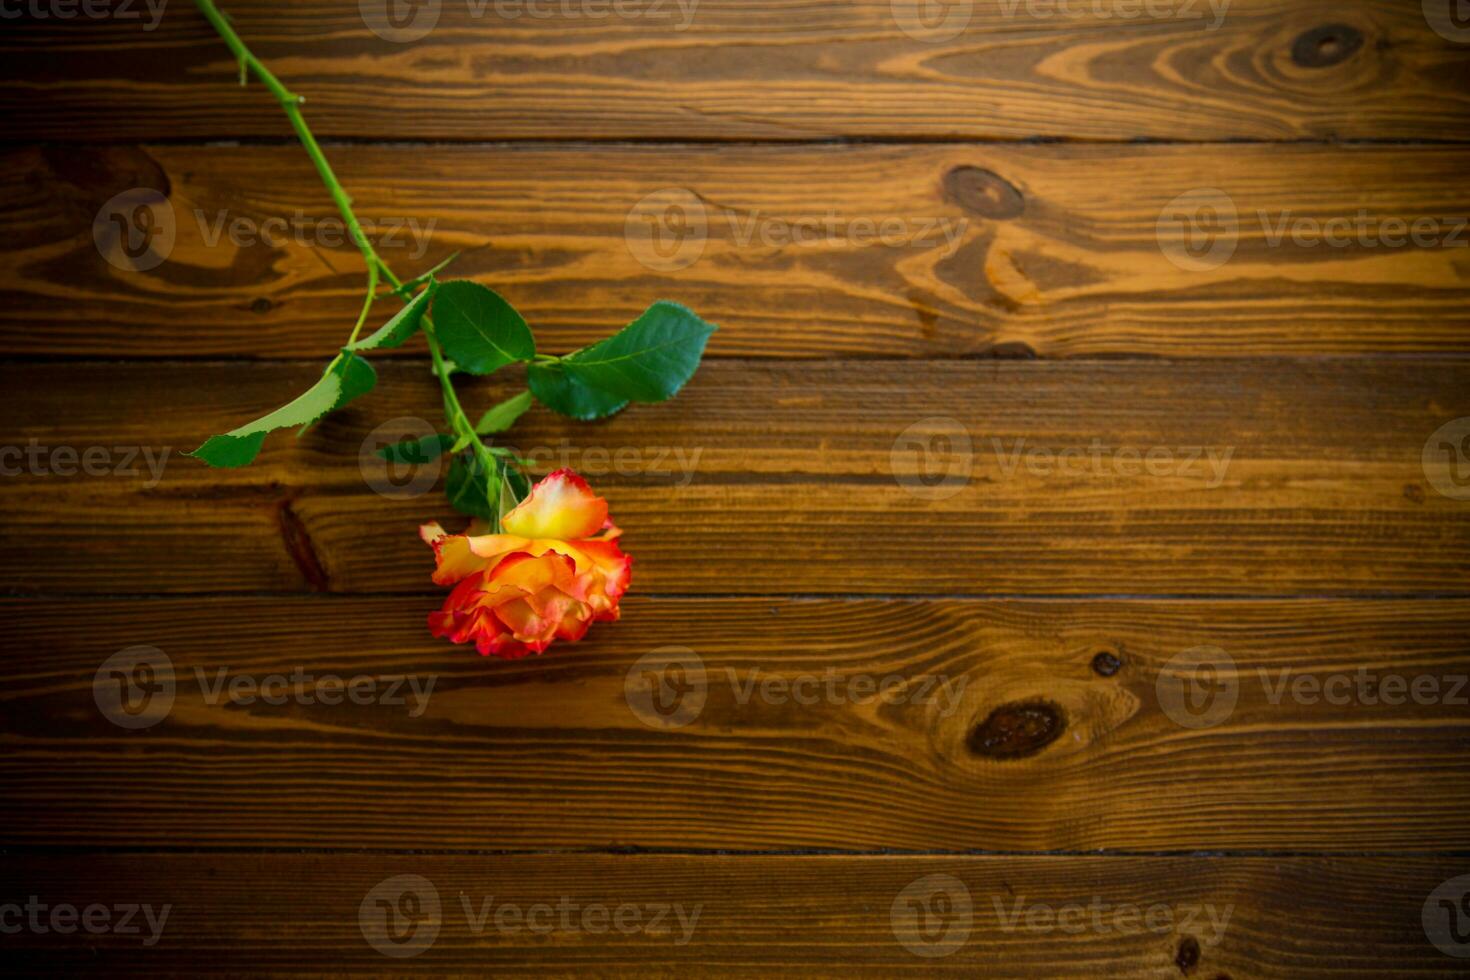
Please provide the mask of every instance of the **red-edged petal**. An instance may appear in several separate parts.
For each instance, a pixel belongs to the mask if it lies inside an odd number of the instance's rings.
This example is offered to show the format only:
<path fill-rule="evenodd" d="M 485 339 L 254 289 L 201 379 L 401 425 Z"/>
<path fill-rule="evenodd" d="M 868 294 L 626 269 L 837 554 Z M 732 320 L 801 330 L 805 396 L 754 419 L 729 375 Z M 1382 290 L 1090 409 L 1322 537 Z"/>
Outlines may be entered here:
<path fill-rule="evenodd" d="M 583 540 L 574 543 L 575 548 L 592 561 L 602 580 L 602 590 L 614 606 L 630 585 L 632 557 L 622 552 L 615 541 Z"/>
<path fill-rule="evenodd" d="M 421 526 L 420 535 L 434 550 L 437 565 L 431 579 L 438 585 L 451 585 L 475 573 L 490 570 L 506 555 L 526 546 L 527 540 L 518 536 L 500 534 L 475 536 L 447 534 L 438 523 Z"/>

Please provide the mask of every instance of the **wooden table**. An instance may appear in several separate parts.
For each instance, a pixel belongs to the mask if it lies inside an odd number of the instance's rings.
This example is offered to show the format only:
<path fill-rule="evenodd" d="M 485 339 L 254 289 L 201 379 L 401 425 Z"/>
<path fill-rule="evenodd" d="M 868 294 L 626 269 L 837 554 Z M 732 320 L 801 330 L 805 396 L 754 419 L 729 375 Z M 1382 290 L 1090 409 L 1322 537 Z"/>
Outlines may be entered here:
<path fill-rule="evenodd" d="M 503 291 L 558 353 L 590 342 L 665 296 L 720 324 L 703 368 L 679 398 L 586 427 L 534 408 L 508 440 L 547 467 L 569 462 L 607 496 L 637 565 L 623 621 L 540 658 L 501 663 L 430 638 L 423 621 L 440 600 L 416 525 L 453 518 L 440 493 L 388 494 L 370 456 L 385 420 L 435 419 L 439 402 L 421 341 L 375 357 L 379 388 L 298 440 L 279 434 L 249 469 L 214 471 L 180 454 L 303 389 L 348 330 L 359 302 L 363 267 L 279 110 L 184 0 L 98 18 L 43 0 L 4 26 L 0 190 L 1 555 L 5 654 L 0 951 L 25 973 L 436 972 L 535 974 L 1294 978 L 1464 975 L 1470 948 L 1470 484 L 1470 26 L 1412 0 L 1234 0 L 1219 20 L 1203 0 L 798 3 L 794 0 L 422 2 L 384 20 L 382 2 L 231 0 L 236 28 L 295 91 L 391 263 L 411 273 L 460 252 L 454 271 Z M 155 192 L 159 264 L 115 266 L 93 240 L 119 194 Z M 460 386 L 477 407 L 519 388 L 512 372 Z"/>

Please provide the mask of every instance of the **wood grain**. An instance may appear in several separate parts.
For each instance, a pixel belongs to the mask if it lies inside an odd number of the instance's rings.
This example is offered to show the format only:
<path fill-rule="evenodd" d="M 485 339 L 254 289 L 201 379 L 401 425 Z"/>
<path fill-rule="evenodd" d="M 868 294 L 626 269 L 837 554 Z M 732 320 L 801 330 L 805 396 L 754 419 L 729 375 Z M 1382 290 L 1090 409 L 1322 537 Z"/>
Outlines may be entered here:
<path fill-rule="evenodd" d="M 405 275 L 460 252 L 452 272 L 494 285 L 524 311 L 547 350 L 571 350 L 605 336 L 659 297 L 676 297 L 721 325 L 710 354 L 755 357 L 1146 356 L 1208 357 L 1470 350 L 1470 204 L 1464 188 L 1470 149 L 1420 146 L 1046 146 L 1030 146 L 335 147 L 332 157 L 387 258 Z M 19 149 L 0 157 L 0 355 L 317 357 L 341 344 L 361 305 L 362 263 L 299 147 L 146 147 Z M 93 239 L 94 220 L 110 237 L 108 199 L 135 186 L 157 189 L 170 197 L 173 237 L 164 263 L 141 272 L 108 264 Z M 1200 188 L 1219 188 L 1238 212 L 1234 251 L 1214 269 L 1178 264 L 1179 227 L 1160 218 L 1190 207 L 1170 203 Z M 1363 223 L 1335 246 L 1310 233 L 1329 221 Z M 1427 222 L 1419 244 L 1392 231 L 1393 222 Z"/>
<path fill-rule="evenodd" d="M 27 846 L 422 848 L 584 848 L 1116 850 L 1463 851 L 1470 847 L 1466 750 L 1470 745 L 1470 601 L 1287 601 L 628 599 L 623 620 L 538 659 L 493 661 L 429 636 L 424 622 L 435 598 L 268 598 L 4 600 L 9 681 L 0 697 L 0 775 L 7 789 L 6 843 Z M 118 728 L 101 709 L 116 687 L 113 654 L 142 644 L 162 653 L 152 680 L 135 671 L 134 709 L 152 727 Z M 1203 645 L 1234 694 L 1208 683 L 1198 703 L 1177 700 L 1180 665 Z M 991 736 L 1010 718 L 1040 719 L 1028 737 L 998 742 Z M 362 695 L 348 700 L 330 679 L 361 678 Z M 173 702 L 148 697 L 170 675 Z"/>
<path fill-rule="evenodd" d="M 362 269 L 282 114 L 185 0 L 154 13 L 134 0 L 135 17 L 12 3 L 0 35 L 0 392 L 0 604 L 7 683 L 0 688 L 0 949 L 16 975 L 376 974 L 698 976 L 1266 978 L 1462 976 L 1425 931 L 1435 888 L 1470 871 L 1470 503 L 1448 478 L 1470 416 L 1470 46 L 1444 38 L 1405 0 L 1231 0 L 1217 26 L 1208 0 L 1054 7 L 1049 0 L 704 1 L 410 4 L 438 25 L 412 44 L 375 35 L 353 2 L 222 0 L 243 36 L 294 90 L 385 255 L 406 275 L 459 251 L 454 273 L 494 285 L 522 309 L 553 353 L 595 341 L 658 298 L 678 298 L 721 325 L 703 369 L 677 400 L 585 427 L 535 408 L 505 440 L 546 468 L 576 466 L 609 498 L 637 567 L 622 621 L 535 660 L 495 662 L 428 636 L 424 618 L 441 601 L 416 524 L 452 517 L 426 471 L 406 496 L 370 451 L 434 418 L 438 395 L 419 343 L 377 358 L 378 390 L 299 439 L 277 435 L 253 468 L 218 472 L 179 454 L 306 388 L 356 316 Z M 406 874 L 435 890 L 437 939 L 413 959 L 385 957 L 361 919 Z M 18 918 L 32 902 L 170 911 L 161 935 L 45 931 Z M 115 194 L 155 188 L 168 255 L 143 272 L 118 266 Z M 459 384 L 473 411 L 521 387 L 511 373 Z M 947 888 L 949 946 L 906 924 Z M 660 921 L 622 931 L 556 915 L 567 908 Z M 913 23 L 917 7 L 966 19 L 946 38 Z M 1291 241 L 1296 221 L 1348 231 L 1344 243 Z M 1385 244 L 1385 223 L 1430 225 L 1425 240 Z M 1201 265 L 1178 247 L 1223 240 L 1226 260 Z M 543 909 L 549 929 L 475 918 Z M 1162 916 L 1086 925 L 1097 906 Z"/>
<path fill-rule="evenodd" d="M 573 16 L 501 16 L 529 5 L 442 2 L 436 29 L 415 43 L 393 43 L 369 32 L 356 4 L 236 0 L 226 6 L 242 35 L 290 87 L 307 97 L 311 121 L 321 135 L 378 139 L 810 139 L 844 137 L 1139 139 L 1463 139 L 1470 108 L 1465 82 L 1470 50 L 1432 32 L 1418 4 L 1396 0 L 1349 0 L 1327 6 L 1295 0 L 1234 0 L 1217 23 L 1208 3 L 1126 4 L 1069 7 L 988 0 L 937 9 L 969 19 L 961 34 L 938 42 L 918 23 L 913 37 L 899 26 L 914 19 L 914 3 L 803 4 L 784 0 L 702 0 L 687 20 L 674 2 L 659 4 L 659 16 L 608 16 L 603 5 L 570 4 Z M 8 23 L 0 48 L 11 78 L 0 94 L 9 140 L 226 139 L 289 134 L 278 108 L 259 85 L 241 89 L 229 52 L 188 4 L 173 4 L 151 32 L 147 19 L 26 18 Z M 650 4 L 620 5 L 642 13 Z"/>
<path fill-rule="evenodd" d="M 1423 464 L 1424 445 L 1443 424 L 1470 415 L 1470 363 L 1460 359 L 1197 362 L 709 362 L 674 402 L 633 408 L 596 426 L 568 422 L 538 407 L 505 440 L 547 469 L 573 465 L 606 494 L 635 557 L 634 589 L 647 593 L 751 594 L 1465 594 L 1470 558 L 1470 507 L 1435 490 L 1427 477 L 1447 475 L 1448 460 Z M 431 560 L 415 529 L 427 518 L 463 526 L 438 492 L 396 501 L 373 492 L 387 474 L 371 452 L 437 415 L 438 395 L 426 363 L 381 361 L 378 389 L 299 440 L 278 433 L 251 468 L 216 471 L 178 454 L 293 397 L 315 380 L 321 364 L 23 364 L 0 367 L 0 386 L 11 395 L 0 443 L 9 475 L 0 482 L 0 516 L 9 536 L 0 558 L 0 583 L 10 591 L 99 593 L 254 591 L 427 592 Z M 463 385 L 472 412 L 514 392 L 509 378 Z M 93 475 L 49 475 L 53 466 L 72 467 L 95 446 Z M 140 446 L 165 463 L 155 486 L 145 455 L 125 453 Z"/>
<path fill-rule="evenodd" d="M 149 904 L 157 916 L 170 907 L 154 946 L 146 920 L 139 935 L 7 935 L 7 958 L 20 969 L 197 976 L 200 962 L 228 963 L 232 972 L 444 974 L 513 976 L 833 976 L 928 976 L 1161 978 L 1458 977 L 1458 962 L 1434 949 L 1420 926 L 1420 908 L 1438 883 L 1464 869 L 1452 859 L 914 857 L 532 856 L 222 855 L 133 854 L 8 857 L 0 874 L 5 896 L 34 894 L 49 904 Z M 438 896 L 440 917 L 420 922 L 409 944 L 434 936 L 414 958 L 386 959 L 367 943 L 358 912 L 368 893 L 402 895 L 399 883 L 372 891 L 396 875 L 418 875 L 415 894 Z M 933 943 L 916 935 L 903 911 L 914 884 L 926 896 L 937 886 L 970 900 L 940 917 Z M 1012 924 L 1018 901 L 1022 908 L 1066 909 L 1065 931 L 1043 917 Z M 932 955 L 915 956 L 901 939 Z M 969 934 L 941 931 L 964 923 Z"/>

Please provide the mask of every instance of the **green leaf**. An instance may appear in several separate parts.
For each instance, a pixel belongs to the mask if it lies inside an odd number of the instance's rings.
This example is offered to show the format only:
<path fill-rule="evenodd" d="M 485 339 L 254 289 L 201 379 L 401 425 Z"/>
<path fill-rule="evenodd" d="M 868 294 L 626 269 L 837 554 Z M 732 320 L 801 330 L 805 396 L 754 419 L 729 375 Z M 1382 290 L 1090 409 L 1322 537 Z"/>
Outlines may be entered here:
<path fill-rule="evenodd" d="M 432 282 L 429 287 L 418 294 L 401 309 L 385 324 L 371 335 L 350 345 L 347 349 L 354 351 L 395 348 L 401 346 L 420 329 L 423 316 L 435 291 L 435 286 Z"/>
<path fill-rule="evenodd" d="M 613 414 L 625 406 L 629 400 L 587 386 L 564 371 L 560 364 L 532 364 L 527 371 L 528 385 L 537 400 L 555 411 L 579 420 L 593 420 Z"/>
<path fill-rule="evenodd" d="M 378 456 L 390 462 L 417 464 L 426 464 L 441 456 L 450 449 L 454 437 L 444 434 L 435 434 L 422 439 L 411 439 L 380 448 L 377 452 Z"/>
<path fill-rule="evenodd" d="M 447 478 L 445 491 L 451 505 L 459 512 L 490 521 L 495 521 L 499 493 L 496 487 L 496 506 L 492 508 L 491 499 L 490 474 L 478 459 L 455 456 L 452 460 Z"/>
<path fill-rule="evenodd" d="M 328 413 L 343 406 L 355 398 L 372 390 L 376 381 L 376 373 L 368 362 L 355 354 L 344 350 L 312 387 L 288 404 L 261 418 L 222 435 L 213 436 L 189 454 L 215 467 L 237 467 L 249 464 L 258 455 L 266 434 L 280 428 L 309 425 Z"/>
<path fill-rule="evenodd" d="M 609 338 L 560 359 L 567 373 L 587 386 L 617 397 L 638 402 L 659 402 L 674 396 L 698 368 L 707 339 L 717 329 L 680 304 L 659 300 L 633 322 Z"/>
<path fill-rule="evenodd" d="M 511 427 L 519 417 L 531 407 L 533 396 L 528 390 L 499 403 L 486 411 L 474 428 L 479 435 L 491 435 L 503 432 Z"/>
<path fill-rule="evenodd" d="M 507 364 L 531 359 L 535 353 L 534 339 L 525 321 L 509 303 L 488 287 L 468 280 L 451 280 L 440 285 L 433 303 L 435 331 L 446 355 L 454 361 L 458 369 L 475 374 L 487 374 Z"/>

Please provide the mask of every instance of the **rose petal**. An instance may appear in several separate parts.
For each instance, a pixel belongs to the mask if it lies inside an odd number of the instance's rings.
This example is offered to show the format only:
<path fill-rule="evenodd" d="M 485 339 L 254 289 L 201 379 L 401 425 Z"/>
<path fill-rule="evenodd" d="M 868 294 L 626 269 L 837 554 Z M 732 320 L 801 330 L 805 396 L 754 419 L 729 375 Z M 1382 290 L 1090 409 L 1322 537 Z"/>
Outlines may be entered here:
<path fill-rule="evenodd" d="M 561 469 L 552 473 L 537 483 L 523 501 L 502 519 L 502 526 L 507 533 L 528 538 L 545 538 L 567 540 L 590 537 L 603 529 L 608 517 L 607 501 L 593 493 L 583 478 L 569 469 Z"/>

